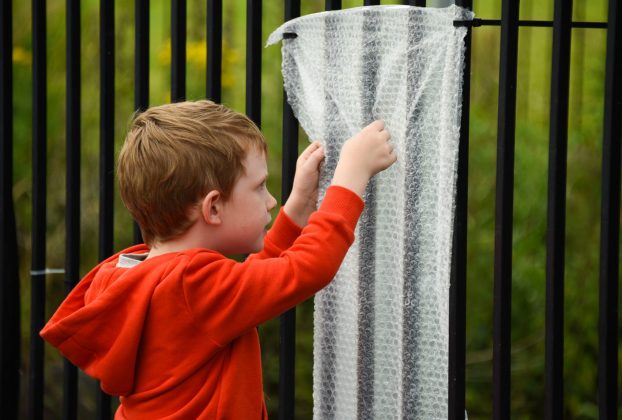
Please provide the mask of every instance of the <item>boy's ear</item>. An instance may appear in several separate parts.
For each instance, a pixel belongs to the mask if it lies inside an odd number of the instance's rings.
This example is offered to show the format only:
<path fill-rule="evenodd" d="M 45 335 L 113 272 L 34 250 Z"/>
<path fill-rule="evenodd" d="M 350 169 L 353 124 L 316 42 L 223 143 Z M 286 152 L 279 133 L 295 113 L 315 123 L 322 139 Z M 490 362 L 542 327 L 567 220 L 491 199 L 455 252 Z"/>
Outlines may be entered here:
<path fill-rule="evenodd" d="M 201 213 L 204 220 L 208 224 L 215 225 L 219 225 L 221 222 L 223 199 L 220 191 L 212 190 L 205 196 L 202 202 L 201 209 Z"/>

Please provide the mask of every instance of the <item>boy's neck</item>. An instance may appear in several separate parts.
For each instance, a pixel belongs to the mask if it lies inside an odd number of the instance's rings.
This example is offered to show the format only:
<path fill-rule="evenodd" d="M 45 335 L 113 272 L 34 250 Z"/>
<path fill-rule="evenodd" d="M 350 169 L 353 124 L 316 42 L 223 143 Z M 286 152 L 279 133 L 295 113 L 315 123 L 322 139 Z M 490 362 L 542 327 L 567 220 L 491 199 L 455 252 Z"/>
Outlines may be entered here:
<path fill-rule="evenodd" d="M 152 258 L 161 255 L 174 252 L 179 252 L 190 249 L 197 248 L 206 248 L 218 251 L 214 246 L 209 239 L 211 236 L 205 229 L 205 224 L 195 222 L 193 225 L 180 235 L 172 239 L 156 242 L 151 247 L 147 258 Z"/>

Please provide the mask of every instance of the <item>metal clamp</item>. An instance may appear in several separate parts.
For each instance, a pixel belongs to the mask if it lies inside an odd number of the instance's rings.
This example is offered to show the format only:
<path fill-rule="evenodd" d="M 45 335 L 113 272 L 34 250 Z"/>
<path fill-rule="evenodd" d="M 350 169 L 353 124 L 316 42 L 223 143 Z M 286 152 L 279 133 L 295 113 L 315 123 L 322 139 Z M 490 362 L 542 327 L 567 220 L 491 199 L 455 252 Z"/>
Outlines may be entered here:
<path fill-rule="evenodd" d="M 49 274 L 64 274 L 66 269 L 62 268 L 46 268 L 42 270 L 31 270 L 30 273 L 31 276 L 41 276 Z"/>

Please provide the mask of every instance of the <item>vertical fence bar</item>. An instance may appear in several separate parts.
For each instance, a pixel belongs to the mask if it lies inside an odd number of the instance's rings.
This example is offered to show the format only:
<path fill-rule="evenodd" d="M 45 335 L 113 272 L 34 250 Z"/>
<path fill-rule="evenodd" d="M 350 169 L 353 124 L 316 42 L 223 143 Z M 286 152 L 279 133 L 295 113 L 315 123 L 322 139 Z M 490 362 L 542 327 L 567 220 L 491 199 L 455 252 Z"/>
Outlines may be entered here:
<path fill-rule="evenodd" d="M 551 90 L 550 129 L 548 187 L 547 234 L 546 285 L 546 300 L 545 369 L 546 373 L 545 386 L 545 418 L 550 420 L 563 418 L 563 366 L 564 350 L 563 335 L 564 301 L 565 220 L 567 156 L 568 114 L 572 5 L 572 0 L 556 0 L 554 7 Z"/>
<path fill-rule="evenodd" d="M 469 131 L 470 107 L 471 51 L 472 30 L 468 26 L 464 41 L 465 45 L 464 64 L 462 83 L 462 95 L 460 132 L 456 192 L 456 198 L 452 247 L 452 259 L 449 298 L 449 322 L 448 405 L 448 419 L 464 420 L 465 414 L 465 373 L 466 351 L 466 335 L 467 235 L 468 185 Z M 456 5 L 471 10 L 473 0 L 456 1 Z M 417 1 L 415 5 L 425 8 L 425 2 Z"/>
<path fill-rule="evenodd" d="M 325 9 L 326 11 L 339 10 L 342 8 L 342 1 L 340 0 L 325 0 Z"/>
<path fill-rule="evenodd" d="M 80 241 L 80 173 L 80 104 L 81 100 L 80 41 L 80 0 L 66 0 L 66 7 L 66 150 L 66 190 L 65 233 L 66 237 L 65 248 L 65 290 L 68 294 L 79 281 Z M 65 358 L 64 363 L 64 388 L 63 419 L 77 419 L 77 368 Z"/>
<path fill-rule="evenodd" d="M 135 67 L 134 76 L 135 88 L 134 107 L 136 112 L 142 112 L 148 108 L 149 100 L 149 15 L 150 11 L 149 4 L 149 0 L 135 0 Z M 142 242 L 142 236 L 138 226 L 135 222 L 133 225 L 133 240 L 136 245 Z"/>
<path fill-rule="evenodd" d="M 573 33 L 573 50 L 571 66 L 574 70 L 572 71 L 579 76 L 572 79 L 572 87 L 575 98 L 571 104 L 573 108 L 569 110 L 569 114 L 575 118 L 570 118 L 569 122 L 576 131 L 581 132 L 584 126 L 583 121 L 585 101 L 584 89 L 585 83 L 586 43 L 586 35 L 593 31 L 585 29 L 581 29 Z M 582 1 L 573 4 L 573 14 L 577 21 L 586 21 L 586 11 L 588 4 Z"/>
<path fill-rule="evenodd" d="M 172 0 L 171 21 L 171 101 L 174 102 L 184 101 L 186 94 L 186 79 L 185 75 L 186 71 L 186 0 Z"/>
<path fill-rule="evenodd" d="M 246 113 L 255 123 L 259 128 L 261 125 L 261 76 L 262 54 L 262 0 L 247 0 L 246 55 Z"/>
<path fill-rule="evenodd" d="M 43 323 L 45 308 L 45 281 L 46 249 L 47 149 L 47 65 L 46 32 L 46 0 L 32 0 L 32 21 L 33 55 L 32 68 L 33 74 L 32 113 L 32 217 L 31 248 L 32 252 L 31 269 L 31 318 L 29 383 L 28 388 L 28 409 L 29 417 L 35 419 L 41 419 L 43 415 L 43 342 L 38 332 L 43 328 Z"/>
<path fill-rule="evenodd" d="M 373 6 L 378 5 L 380 4 L 380 0 L 364 0 L 364 6 Z"/>
<path fill-rule="evenodd" d="M 404 5 L 408 5 L 421 7 L 425 7 L 426 5 L 426 0 L 404 0 L 403 3 Z M 461 4 L 460 3 L 460 1 L 459 0 L 454 3 L 457 5 Z M 464 7 L 466 6 L 461 6 Z M 469 30 L 470 32 L 470 27 Z"/>
<path fill-rule="evenodd" d="M 100 72 L 101 76 L 100 85 L 100 189 L 100 226 L 99 259 L 103 260 L 113 252 L 113 196 L 114 190 L 113 186 L 114 176 L 114 82 L 114 2 L 110 0 L 102 0 L 100 14 L 101 18 L 100 29 Z"/>
<path fill-rule="evenodd" d="M 114 202 L 114 106 L 115 100 L 114 87 L 114 0 L 101 0 L 100 7 L 100 112 L 100 171 L 99 260 L 102 261 L 113 253 L 113 242 L 114 220 L 113 216 Z M 110 402 L 110 397 L 99 389 L 97 393 L 97 413 L 98 419 L 109 419 L 111 415 Z"/>
<path fill-rule="evenodd" d="M 143 111 L 148 108 L 149 98 L 149 31 L 150 27 L 149 22 L 149 12 L 150 14 L 149 0 L 135 0 L 135 82 L 135 90 L 134 107 L 136 111 Z"/>
<path fill-rule="evenodd" d="M 622 131 L 622 51 L 622 6 L 618 0 L 610 0 L 608 14 L 607 50 L 606 67 L 603 141 L 601 225 L 599 329 L 598 395 L 600 419 L 616 419 L 618 403 L 618 304 L 620 212 L 620 170 Z"/>
<path fill-rule="evenodd" d="M 0 284 L 0 327 L 3 341 L 0 347 L 0 413 L 8 418 L 19 418 L 19 403 L 20 335 L 20 303 L 16 227 L 13 197 L 13 126 L 12 27 L 12 1 L 1 1 L 0 6 L 0 145 L 0 266 L 1 271 Z"/>
<path fill-rule="evenodd" d="M 100 194 L 100 228 L 99 259 L 103 260 L 113 253 L 113 210 L 114 188 L 114 104 L 115 100 L 114 89 L 114 0 L 102 0 L 101 4 L 100 45 L 101 60 L 100 65 L 101 78 L 100 83 Z"/>
<path fill-rule="evenodd" d="M 221 102 L 221 83 L 222 39 L 222 0 L 207 0 L 207 64 L 206 87 L 206 97 L 211 100 L 218 103 Z"/>
<path fill-rule="evenodd" d="M 499 420 L 510 418 L 510 367 L 512 252 L 512 234 L 515 134 L 516 88 L 517 66 L 519 0 L 503 0 L 502 7 L 500 58 L 498 126 L 496 180 L 496 202 L 494 272 L 493 368 L 493 418 Z"/>
<path fill-rule="evenodd" d="M 292 308 L 280 317 L 280 355 L 279 378 L 279 419 L 294 419 L 295 374 L 295 331 L 296 309 Z M 287 94 L 283 90 L 283 133 L 282 156 L 282 185 L 281 204 L 285 203 L 291 192 L 298 153 L 298 122 L 294 115 L 293 111 L 287 101 Z M 284 20 L 288 21 L 300 16 L 300 0 L 285 0 L 285 7 Z"/>

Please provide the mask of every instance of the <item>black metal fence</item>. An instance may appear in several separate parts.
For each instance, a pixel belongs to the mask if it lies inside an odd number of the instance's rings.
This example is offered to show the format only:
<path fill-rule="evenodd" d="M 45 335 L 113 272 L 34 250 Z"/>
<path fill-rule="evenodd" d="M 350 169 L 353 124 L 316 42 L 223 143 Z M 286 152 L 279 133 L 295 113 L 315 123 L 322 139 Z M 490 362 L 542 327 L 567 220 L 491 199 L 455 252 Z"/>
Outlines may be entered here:
<path fill-rule="evenodd" d="M 449 419 L 464 419 L 465 409 L 466 273 L 467 176 L 468 172 L 471 53 L 471 26 L 501 25 L 497 153 L 494 276 L 493 371 L 493 411 L 495 419 L 510 419 L 510 358 L 513 200 L 518 36 L 520 26 L 553 27 L 553 43 L 549 151 L 546 281 L 545 411 L 547 420 L 563 418 L 563 371 L 564 275 L 570 40 L 573 27 L 607 30 L 607 46 L 602 161 L 598 390 L 599 418 L 617 419 L 618 399 L 618 312 L 620 176 L 620 143 L 622 135 L 622 9 L 619 0 L 609 0 L 607 22 L 572 22 L 572 0 L 555 0 L 553 21 L 519 21 L 519 1 L 503 0 L 501 20 L 478 19 L 454 24 L 469 26 L 463 87 L 463 103 L 450 300 Z M 0 243 L 1 251 L 0 318 L 2 327 L 0 409 L 5 419 L 19 417 L 19 382 L 28 381 L 27 416 L 37 419 L 43 417 L 44 386 L 43 343 L 37 334 L 44 324 L 46 259 L 45 242 L 46 214 L 46 0 L 32 0 L 33 53 L 32 228 L 30 369 L 27 377 L 20 377 L 20 298 L 16 230 L 13 197 L 13 144 L 12 1 L 2 0 L 0 20 L 0 111 L 1 155 L 0 180 L 1 206 Z M 80 4 L 79 0 L 66 0 L 66 242 L 65 281 L 67 292 L 79 281 L 80 239 Z M 102 0 L 100 6 L 101 93 L 100 106 L 100 186 L 99 259 L 103 259 L 113 253 L 114 138 L 114 1 Z M 262 0 L 247 0 L 246 112 L 259 126 L 261 119 Z M 145 109 L 149 102 L 149 0 L 135 0 L 135 109 Z M 206 98 L 221 101 L 222 23 L 222 0 L 207 0 L 207 47 Z M 281 317 L 281 333 L 279 418 L 294 418 L 294 368 L 295 308 Z M 171 37 L 172 41 L 171 100 L 180 101 L 186 97 L 186 0 L 171 0 Z M 298 125 L 288 104 L 283 100 L 282 202 L 286 200 L 291 189 L 298 148 Z M 78 392 L 76 368 L 65 362 L 63 418 L 76 419 Z M 98 418 L 111 418 L 111 399 L 102 393 L 98 401 Z M 285 21 L 300 16 L 300 0 L 285 0 Z M 325 10 L 341 9 L 341 0 L 325 0 Z M 456 0 L 456 4 L 472 9 L 472 0 Z M 411 0 L 403 3 L 425 7 L 425 0 Z M 363 5 L 376 5 L 381 2 L 366 0 Z M 138 229 L 134 229 L 135 242 L 140 240 Z"/>

